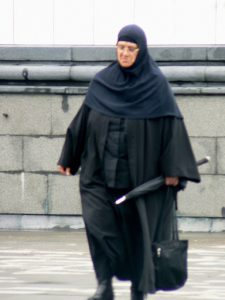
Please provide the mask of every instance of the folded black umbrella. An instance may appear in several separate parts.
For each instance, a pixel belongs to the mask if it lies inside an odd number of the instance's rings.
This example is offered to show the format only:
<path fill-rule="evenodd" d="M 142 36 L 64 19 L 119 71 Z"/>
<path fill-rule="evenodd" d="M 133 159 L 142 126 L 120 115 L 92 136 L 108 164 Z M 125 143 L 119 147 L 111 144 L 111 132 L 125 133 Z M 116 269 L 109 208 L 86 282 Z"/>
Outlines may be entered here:
<path fill-rule="evenodd" d="M 165 184 L 165 179 L 162 175 L 151 180 L 146 182 L 135 188 L 125 195 L 115 201 L 115 205 L 116 203 L 117 205 L 129 199 L 131 199 L 147 193 L 151 191 L 153 191 L 157 189 Z M 197 166 L 199 166 L 208 162 L 209 162 L 210 158 L 211 157 L 207 156 L 206 157 L 196 162 Z M 185 187 L 186 183 L 186 181 L 184 181 L 183 184 L 183 188 Z"/>

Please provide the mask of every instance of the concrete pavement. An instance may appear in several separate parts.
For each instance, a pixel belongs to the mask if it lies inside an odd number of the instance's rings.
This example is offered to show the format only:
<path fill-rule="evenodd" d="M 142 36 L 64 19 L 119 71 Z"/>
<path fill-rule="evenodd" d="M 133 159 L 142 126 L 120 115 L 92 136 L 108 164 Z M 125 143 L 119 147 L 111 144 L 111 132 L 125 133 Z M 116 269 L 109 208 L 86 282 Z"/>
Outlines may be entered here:
<path fill-rule="evenodd" d="M 84 300 L 88 298 L 95 290 L 96 283 L 88 251 L 85 233 L 82 231 L 0 231 L 0 300 L 9 300 Z M 189 278 L 187 284 L 182 289 L 172 292 L 160 292 L 154 295 L 149 295 L 147 299 L 160 300 L 168 299 L 179 300 L 225 300 L 225 233 L 185 233 L 180 237 L 188 238 L 190 243 L 189 252 Z M 129 283 L 114 280 L 113 284 L 115 289 L 116 299 L 129 300 Z"/>

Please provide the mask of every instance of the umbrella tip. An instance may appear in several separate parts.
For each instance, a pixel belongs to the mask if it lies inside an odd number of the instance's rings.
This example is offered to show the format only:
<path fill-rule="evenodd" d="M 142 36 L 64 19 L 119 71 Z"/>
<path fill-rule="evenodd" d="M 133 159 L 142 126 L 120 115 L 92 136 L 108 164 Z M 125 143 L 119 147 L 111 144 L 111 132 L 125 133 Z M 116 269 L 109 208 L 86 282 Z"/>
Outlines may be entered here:
<path fill-rule="evenodd" d="M 125 201 L 126 200 L 126 196 L 124 196 L 120 198 L 115 201 L 116 206 L 117 205 Z"/>

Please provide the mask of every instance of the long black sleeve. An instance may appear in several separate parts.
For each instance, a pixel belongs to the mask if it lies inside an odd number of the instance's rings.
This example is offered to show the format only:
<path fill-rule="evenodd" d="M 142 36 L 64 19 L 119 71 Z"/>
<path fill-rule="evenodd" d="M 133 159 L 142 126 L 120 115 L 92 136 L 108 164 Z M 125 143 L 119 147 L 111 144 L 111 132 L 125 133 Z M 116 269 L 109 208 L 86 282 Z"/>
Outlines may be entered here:
<path fill-rule="evenodd" d="M 194 181 L 195 182 L 199 182 L 200 178 L 196 164 L 196 160 L 195 159 L 190 142 L 183 120 L 175 118 L 164 118 L 164 126 L 162 154 L 160 159 L 161 167 L 164 176 L 177 176 L 186 180 Z"/>
<path fill-rule="evenodd" d="M 58 165 L 71 169 L 71 174 L 74 175 L 78 170 L 80 166 L 81 162 L 81 157 L 84 149 L 87 124 L 88 115 L 89 113 L 89 109 L 86 105 L 82 105 L 80 109 L 72 121 L 67 130 L 64 144 L 60 157 L 58 161 Z"/>

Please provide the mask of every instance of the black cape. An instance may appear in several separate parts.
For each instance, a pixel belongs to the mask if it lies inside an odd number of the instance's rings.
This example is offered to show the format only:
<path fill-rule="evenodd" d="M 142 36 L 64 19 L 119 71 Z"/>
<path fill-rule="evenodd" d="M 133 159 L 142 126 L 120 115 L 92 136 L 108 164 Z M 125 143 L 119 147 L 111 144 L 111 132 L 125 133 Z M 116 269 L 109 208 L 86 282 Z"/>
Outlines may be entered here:
<path fill-rule="evenodd" d="M 164 116 L 174 116 L 178 118 L 183 118 L 177 105 L 173 94 L 167 80 L 151 56 L 148 52 L 146 36 L 144 32 L 139 26 L 132 24 L 121 29 L 118 35 L 118 41 L 131 41 L 137 44 L 139 50 L 134 64 L 128 68 L 122 67 L 117 60 L 96 74 L 91 83 L 86 96 L 85 103 L 91 108 L 103 114 L 113 117 L 117 117 L 133 119 L 143 119 L 156 118 Z"/>
<path fill-rule="evenodd" d="M 71 167 L 72 175 L 76 173 L 81 165 L 80 188 L 82 201 L 83 215 L 89 239 L 96 240 L 101 244 L 110 261 L 113 261 L 115 254 L 108 240 L 109 235 L 116 238 L 120 234 L 126 245 L 127 254 L 123 260 L 126 266 L 132 265 L 132 271 L 127 269 L 121 261 L 114 269 L 114 274 L 120 279 L 136 280 L 139 289 L 145 293 L 152 293 L 156 292 L 154 269 L 151 252 L 152 242 L 171 238 L 171 221 L 173 217 L 173 209 L 176 193 L 173 188 L 163 187 L 159 190 L 143 196 L 118 208 L 113 207 L 113 202 L 119 195 L 112 195 L 105 185 L 101 165 L 103 161 L 105 145 L 110 121 L 110 117 L 91 110 L 87 105 L 83 105 L 68 128 L 65 143 L 58 164 L 67 167 Z M 132 185 L 131 189 L 143 183 L 160 175 L 177 177 L 199 183 L 200 179 L 195 160 L 183 120 L 175 117 L 161 117 L 161 118 L 137 120 L 126 119 L 126 124 L 128 147 L 128 156 L 130 173 Z M 112 202 L 111 209 L 107 203 L 107 198 Z M 117 228 L 119 223 L 122 228 Z"/>

